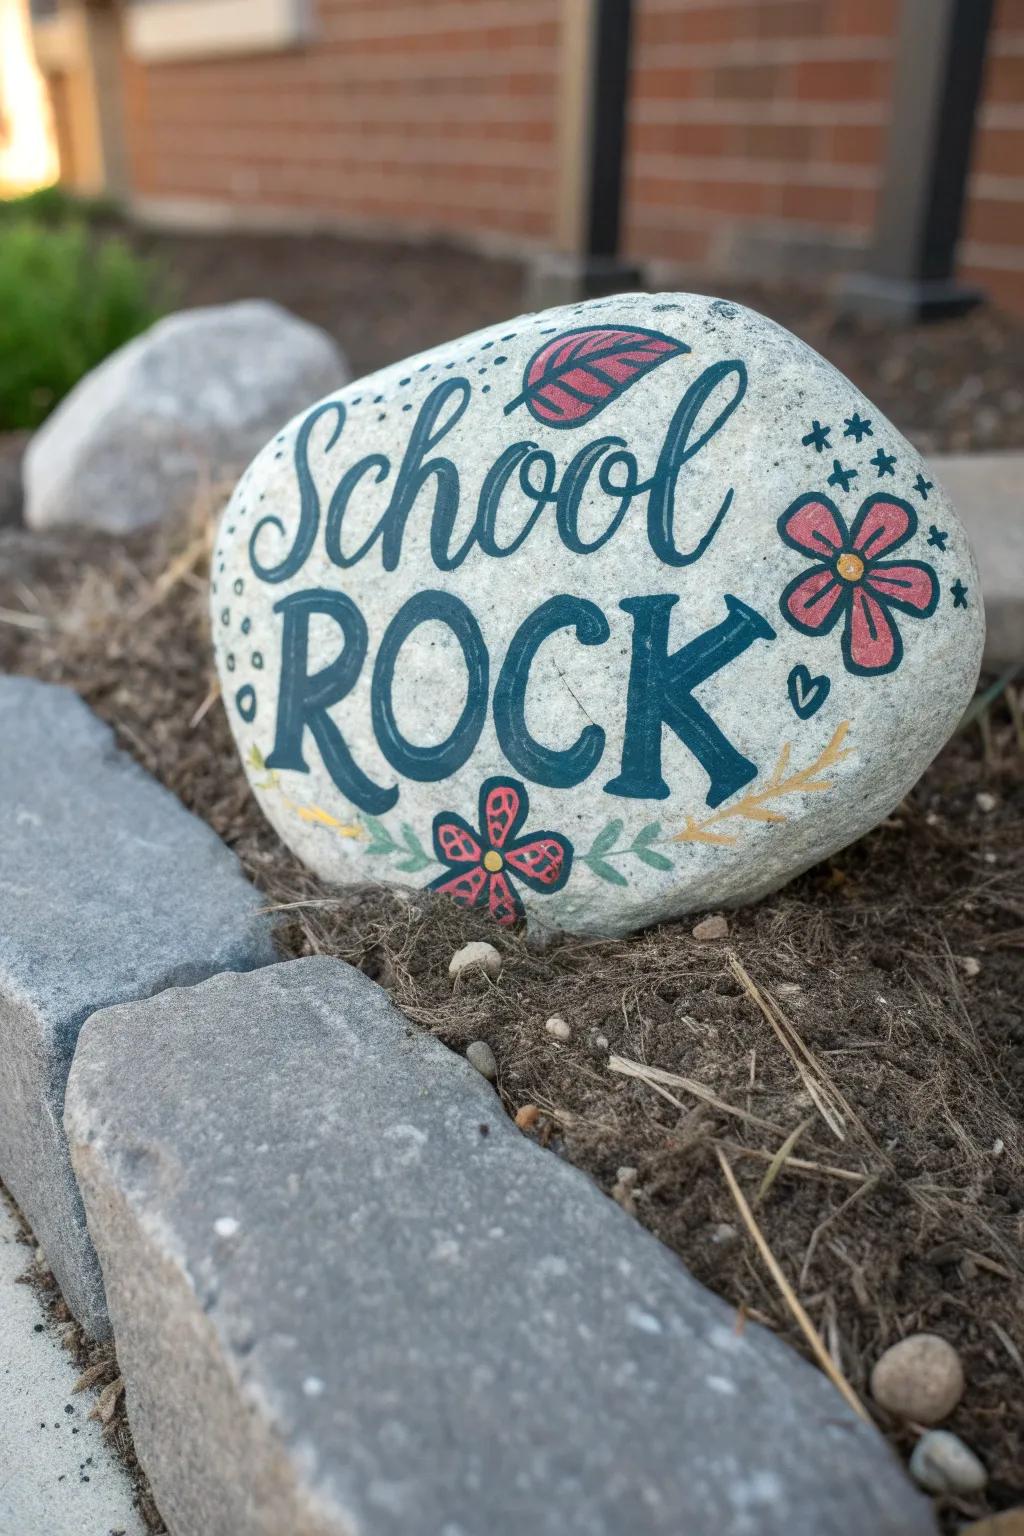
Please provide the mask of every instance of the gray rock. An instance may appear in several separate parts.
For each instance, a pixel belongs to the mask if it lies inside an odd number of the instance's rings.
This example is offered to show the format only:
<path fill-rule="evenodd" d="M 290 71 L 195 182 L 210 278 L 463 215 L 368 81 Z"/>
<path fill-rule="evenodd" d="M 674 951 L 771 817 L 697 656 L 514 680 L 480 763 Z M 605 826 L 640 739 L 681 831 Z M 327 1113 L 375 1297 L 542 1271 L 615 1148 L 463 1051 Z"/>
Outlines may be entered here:
<path fill-rule="evenodd" d="M 511 320 L 393 365 L 336 393 L 276 434 L 240 481 L 220 526 L 211 592 L 216 657 L 229 718 L 257 800 L 301 860 L 330 881 L 416 881 L 509 925 L 524 916 L 532 929 L 614 937 L 682 914 L 748 904 L 866 832 L 898 804 L 958 724 L 975 686 L 985 634 L 980 582 L 956 511 L 910 443 L 832 366 L 784 329 L 742 306 L 696 294 L 626 294 Z"/>
<path fill-rule="evenodd" d="M 349 370 L 334 342 L 322 331 L 262 299 L 181 312 L 164 319 L 121 348 L 80 382 L 33 437 L 24 460 L 25 522 L 36 529 L 73 524 L 118 534 L 151 524 L 189 507 L 202 486 L 229 485 L 276 428 L 312 399 L 348 382 Z"/>
<path fill-rule="evenodd" d="M 987 1484 L 987 1473 L 985 1467 L 971 1449 L 955 1434 L 941 1430 L 930 1430 L 920 1437 L 910 1458 L 910 1470 L 917 1482 L 930 1493 L 937 1495 L 949 1494 L 966 1495 L 980 1492 Z"/>
<path fill-rule="evenodd" d="M 20 678 L 2 678 L 0 682 L 0 1079 L 0 1173 L 36 1234 L 71 1309 L 91 1334 L 102 1335 L 108 1329 L 101 1280 L 71 1169 L 61 1121 L 66 1080 L 80 1028 L 91 1011 L 108 1004 L 146 996 L 169 985 L 195 982 L 217 971 L 266 964 L 275 958 L 267 919 L 255 915 L 260 899 L 242 878 L 237 862 L 214 834 L 114 746 L 111 733 L 71 691 Z"/>
<path fill-rule="evenodd" d="M 523 1137 L 501 1113 L 492 1091 L 465 1061 L 407 1025 L 377 986 L 339 961 L 316 957 L 97 1013 L 84 1029 L 67 1094 L 66 1125 L 106 1280 L 136 1446 L 175 1536 L 411 1536 L 649 1536 L 862 1536 L 924 1536 L 935 1531 L 930 1514 L 875 1431 L 852 1414 L 824 1377 L 756 1325 L 737 1330 L 733 1311 L 693 1281 L 678 1261 L 577 1171 Z"/>

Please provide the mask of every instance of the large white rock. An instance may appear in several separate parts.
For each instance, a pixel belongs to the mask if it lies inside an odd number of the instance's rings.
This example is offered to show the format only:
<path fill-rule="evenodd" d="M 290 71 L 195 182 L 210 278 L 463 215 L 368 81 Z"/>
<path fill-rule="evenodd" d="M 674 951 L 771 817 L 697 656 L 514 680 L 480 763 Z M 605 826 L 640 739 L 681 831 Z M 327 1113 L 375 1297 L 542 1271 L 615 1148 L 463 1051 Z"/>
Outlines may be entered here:
<path fill-rule="evenodd" d="M 260 300 L 186 311 L 169 316 L 110 356 L 79 383 L 31 439 L 24 461 L 25 522 L 32 528 L 77 525 L 117 534 L 143 527 L 188 507 L 204 485 L 230 484 L 280 422 L 314 398 L 347 382 L 350 370 L 330 336 L 272 303 Z"/>
<path fill-rule="evenodd" d="M 220 529 L 211 587 L 217 659 L 232 726 L 259 802 L 282 836 L 310 866 L 328 878 L 427 884 L 495 915 L 583 933 L 617 934 L 678 913 L 755 899 L 868 830 L 895 806 L 954 729 L 975 684 L 985 630 L 974 558 L 953 509 L 911 445 L 840 373 L 782 328 L 735 304 L 694 295 L 630 295 L 521 317 L 365 378 L 295 419 L 268 444 L 241 480 Z"/>

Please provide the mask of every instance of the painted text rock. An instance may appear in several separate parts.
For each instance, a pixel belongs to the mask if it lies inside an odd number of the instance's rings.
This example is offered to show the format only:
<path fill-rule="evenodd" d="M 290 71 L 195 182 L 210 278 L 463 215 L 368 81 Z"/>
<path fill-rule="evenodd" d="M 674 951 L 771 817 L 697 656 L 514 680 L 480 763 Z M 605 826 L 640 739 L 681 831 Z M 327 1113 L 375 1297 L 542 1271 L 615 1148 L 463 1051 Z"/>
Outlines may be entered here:
<path fill-rule="evenodd" d="M 76 524 L 112 533 L 127 532 L 189 509 L 197 496 L 233 480 L 279 422 L 319 394 L 346 383 L 350 372 L 329 335 L 267 301 L 247 301 L 172 314 L 118 350 L 78 384 L 31 440 L 24 462 L 25 520 L 33 529 Z"/>
<path fill-rule="evenodd" d="M 954 511 L 916 452 L 848 381 L 785 330 L 732 303 L 686 295 L 620 296 L 514 320 L 393 366 L 319 403 L 280 431 L 242 478 L 220 529 L 211 594 L 218 664 L 233 727 L 257 797 L 281 835 L 314 869 L 331 878 L 425 883 L 508 924 L 524 913 L 537 925 L 612 935 L 675 914 L 753 899 L 865 832 L 893 808 L 950 734 L 973 690 L 985 629 L 975 562 Z"/>
<path fill-rule="evenodd" d="M 268 918 L 259 915 L 260 900 L 219 838 L 115 746 L 110 732 L 71 691 L 22 678 L 1 678 L 0 683 L 0 1121 L 0 1174 L 33 1229 L 70 1308 L 90 1333 L 102 1336 L 108 1328 L 101 1278 L 71 1168 L 61 1120 L 66 1083 L 81 1026 L 94 1009 L 207 977 L 217 971 L 267 964 L 275 958 Z"/>
<path fill-rule="evenodd" d="M 822 1374 L 697 1284 L 675 1257 L 577 1171 L 518 1133 L 481 1075 L 430 1037 L 414 1033 L 377 985 L 341 962 L 318 956 L 94 1014 L 84 1031 L 68 1089 L 66 1125 L 107 1285 L 135 1445 L 167 1524 L 179 1536 L 754 1536 L 930 1536 L 931 1514 L 873 1427 L 859 1420 Z"/>

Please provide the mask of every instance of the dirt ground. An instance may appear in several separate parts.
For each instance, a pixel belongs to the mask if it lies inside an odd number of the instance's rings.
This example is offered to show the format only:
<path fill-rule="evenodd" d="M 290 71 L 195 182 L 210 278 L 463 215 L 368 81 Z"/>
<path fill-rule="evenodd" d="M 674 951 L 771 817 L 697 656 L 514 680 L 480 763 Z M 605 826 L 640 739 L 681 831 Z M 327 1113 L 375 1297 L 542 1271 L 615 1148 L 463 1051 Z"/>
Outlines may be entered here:
<path fill-rule="evenodd" d="M 870 1404 L 870 1366 L 887 1345 L 920 1328 L 943 1334 L 962 1353 L 968 1389 L 948 1425 L 982 1456 L 991 1474 L 986 1497 L 941 1505 L 944 1529 L 1024 1501 L 1024 734 L 1020 693 L 1004 683 L 993 688 L 895 815 L 867 837 L 755 907 L 730 916 L 727 940 L 699 944 L 687 920 L 616 943 L 566 940 L 541 950 L 502 932 L 505 966 L 496 984 L 479 979 L 452 991 L 448 959 L 469 938 L 497 938 L 487 919 L 428 895 L 330 889 L 299 866 L 256 810 L 215 695 L 207 624 L 204 541 L 192 526 L 125 544 L 0 530 L 0 668 L 70 684 L 114 727 L 121 744 L 222 835 L 280 916 L 283 954 L 338 954 L 381 982 L 409 1017 L 457 1050 L 482 1037 L 494 1048 L 504 1108 L 553 1153 L 576 1163 L 680 1255 L 691 1271 L 737 1308 L 808 1354 L 810 1349 L 750 1237 L 727 1181 L 733 1172 L 761 1233 L 806 1310 L 833 1363 L 905 1458 L 916 1437 Z M 181 303 L 218 302 L 255 293 L 274 297 L 336 333 L 359 373 L 521 308 L 521 269 L 435 248 L 416 251 L 292 237 L 137 236 L 174 263 Z M 1024 442 L 1024 326 L 983 310 L 951 325 L 895 331 L 839 324 L 821 301 L 794 293 L 731 289 L 726 293 L 767 310 L 820 348 L 924 449 L 980 449 Z M 543 1027 L 555 1013 L 572 1027 L 564 1045 Z"/>
<path fill-rule="evenodd" d="M 897 813 L 869 836 L 754 908 L 730 916 L 727 941 L 700 944 L 682 922 L 617 942 L 565 940 L 539 952 L 518 935 L 499 935 L 506 962 L 497 984 L 480 979 L 453 992 L 447 962 L 467 939 L 498 937 L 486 918 L 424 893 L 331 889 L 301 868 L 264 821 L 249 793 L 213 683 L 201 541 L 183 530 L 122 545 L 68 536 L 0 535 L 0 668 L 71 685 L 115 728 L 121 744 L 222 835 L 280 915 L 283 954 L 338 954 L 381 982 L 409 1017 L 458 1051 L 479 1037 L 495 1050 L 502 1102 L 548 1150 L 577 1164 L 676 1251 L 698 1278 L 807 1354 L 807 1345 L 739 1217 L 721 1159 L 733 1170 L 763 1234 L 839 1369 L 904 1455 L 915 1437 L 870 1406 L 866 1380 L 883 1348 L 918 1328 L 940 1332 L 960 1350 L 969 1386 L 949 1425 L 986 1460 L 991 1476 L 987 1499 L 946 1504 L 947 1527 L 1024 1499 L 1024 1210 L 1024 1007 L 1020 959 L 1024 941 L 1024 727 L 1019 696 L 1007 686 L 960 731 Z M 560 1045 L 543 1026 L 556 1013 L 572 1026 L 571 1041 Z"/>
<path fill-rule="evenodd" d="M 511 317 L 524 309 L 524 270 L 519 263 L 492 259 L 440 245 L 405 246 L 322 235 L 191 234 L 135 231 L 131 240 L 169 272 L 169 298 L 176 306 L 217 303 L 248 297 L 269 297 L 324 328 L 342 344 L 356 377 L 472 330 Z M 923 452 L 979 450 L 1024 446 L 1024 322 L 985 308 L 941 325 L 902 327 L 840 320 L 825 296 L 796 286 L 741 284 L 710 273 L 688 281 L 686 287 L 751 305 L 794 331 L 843 371 Z"/>

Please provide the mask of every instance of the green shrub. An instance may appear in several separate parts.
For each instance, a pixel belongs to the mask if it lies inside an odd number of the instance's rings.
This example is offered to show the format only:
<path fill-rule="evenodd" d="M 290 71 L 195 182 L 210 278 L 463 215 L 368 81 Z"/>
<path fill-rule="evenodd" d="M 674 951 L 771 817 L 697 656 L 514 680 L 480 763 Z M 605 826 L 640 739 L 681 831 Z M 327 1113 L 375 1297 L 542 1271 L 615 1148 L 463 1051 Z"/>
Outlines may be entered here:
<path fill-rule="evenodd" d="M 157 274 L 116 236 L 95 237 L 79 222 L 45 223 L 36 218 L 0 215 L 0 430 L 36 427 L 81 377 L 119 346 L 148 327 L 159 314 Z"/>
<path fill-rule="evenodd" d="M 89 221 L 109 221 L 119 216 L 121 210 L 117 199 L 107 194 L 83 194 L 70 191 L 59 183 L 54 183 L 15 197 L 0 199 L 0 220 L 21 218 L 27 215 L 47 223 L 59 223 Z"/>

